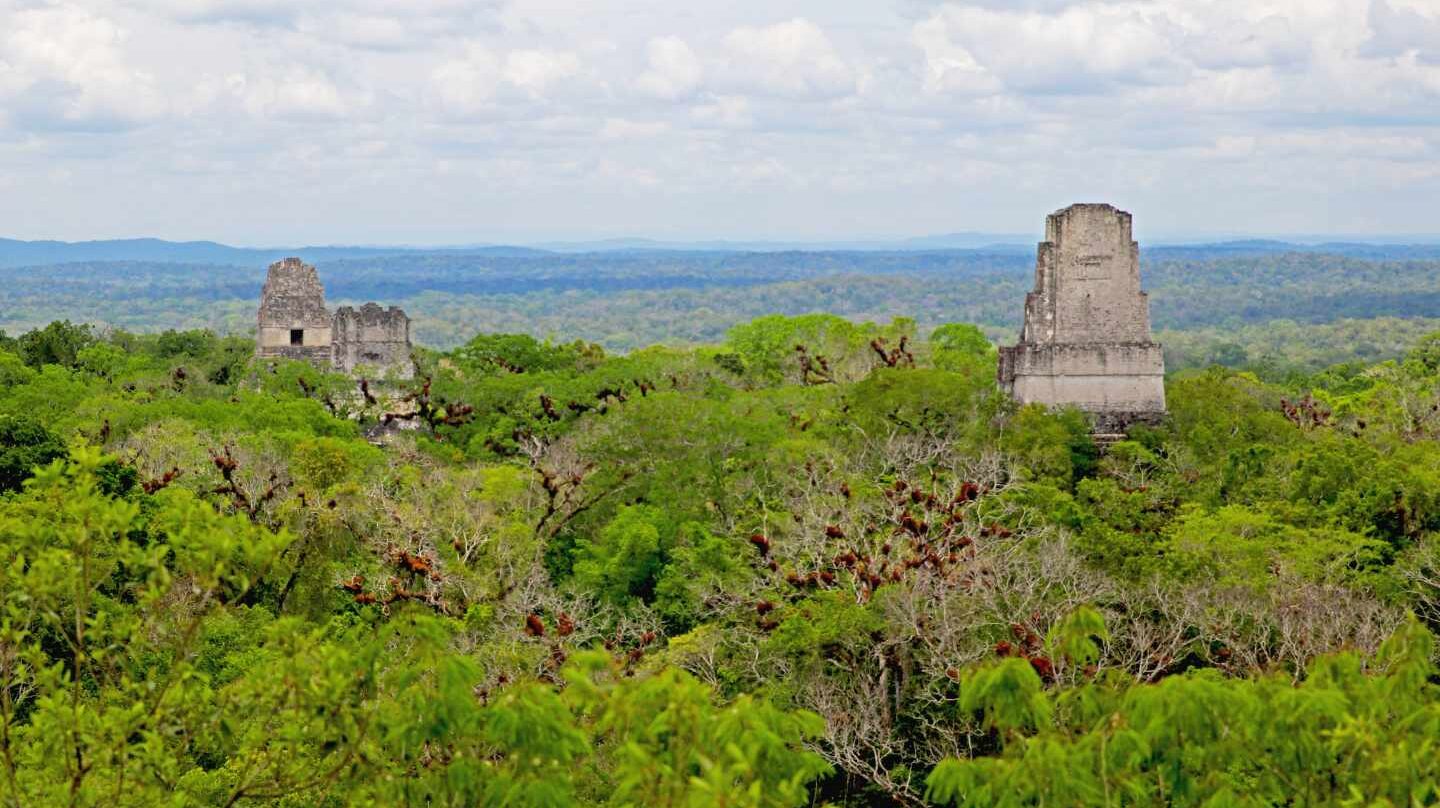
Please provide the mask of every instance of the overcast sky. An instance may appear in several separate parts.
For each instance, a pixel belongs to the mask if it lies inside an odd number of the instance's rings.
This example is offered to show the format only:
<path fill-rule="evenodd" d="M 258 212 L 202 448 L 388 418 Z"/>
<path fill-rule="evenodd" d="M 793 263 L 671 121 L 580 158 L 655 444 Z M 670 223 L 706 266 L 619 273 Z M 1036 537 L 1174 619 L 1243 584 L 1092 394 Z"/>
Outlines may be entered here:
<path fill-rule="evenodd" d="M 94 0 L 56 3 L 0 0 L 0 237 L 80 239 L 137 236 L 216 239 L 238 244 L 523 242 L 604 237 L 803 239 L 891 237 L 962 231 L 1038 232 L 1045 213 L 1073 201 L 1111 201 L 1134 212 L 1139 233 L 1440 233 L 1440 0 L 1128 0 L 1124 2 L 864 0 Z"/>

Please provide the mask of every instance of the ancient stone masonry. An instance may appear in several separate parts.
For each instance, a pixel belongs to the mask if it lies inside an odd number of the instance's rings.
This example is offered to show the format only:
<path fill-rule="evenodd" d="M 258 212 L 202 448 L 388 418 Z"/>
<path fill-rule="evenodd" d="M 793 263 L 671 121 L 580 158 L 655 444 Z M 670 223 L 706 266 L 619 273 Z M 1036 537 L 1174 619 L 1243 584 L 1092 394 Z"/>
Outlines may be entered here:
<path fill-rule="evenodd" d="M 362 366 L 411 369 L 409 320 L 402 309 L 392 306 L 385 310 L 375 303 L 367 303 L 357 309 L 347 306 L 340 308 L 335 312 L 333 330 L 333 360 L 336 367 L 351 372 Z"/>
<path fill-rule="evenodd" d="M 331 355 L 332 317 L 325 304 L 324 291 L 315 268 L 302 262 L 297 258 L 288 258 L 270 265 L 262 292 L 258 316 L 257 357 L 300 359 L 329 362 Z"/>
<path fill-rule="evenodd" d="M 1132 239 L 1132 215 L 1107 204 L 1075 204 L 1048 216 L 1045 241 L 1038 246 L 1035 289 L 1026 296 L 1023 330 L 1018 345 L 1000 349 L 999 381 L 1003 389 L 1021 403 L 1039 403 L 1051 406 L 1073 405 L 1093 415 L 1097 434 L 1119 433 L 1135 422 L 1156 422 L 1165 411 L 1162 347 L 1151 339 L 1147 296 L 1140 288 L 1138 245 Z"/>
<path fill-rule="evenodd" d="M 259 308 L 256 357 L 261 358 L 284 358 L 310 361 L 317 365 L 349 373 L 364 369 L 384 377 L 410 379 L 414 373 L 411 351 L 409 320 L 404 311 L 395 306 L 385 309 L 374 303 L 366 303 L 358 309 L 346 306 L 331 314 L 325 305 L 324 290 L 315 268 L 296 258 L 287 258 L 269 266 Z"/>

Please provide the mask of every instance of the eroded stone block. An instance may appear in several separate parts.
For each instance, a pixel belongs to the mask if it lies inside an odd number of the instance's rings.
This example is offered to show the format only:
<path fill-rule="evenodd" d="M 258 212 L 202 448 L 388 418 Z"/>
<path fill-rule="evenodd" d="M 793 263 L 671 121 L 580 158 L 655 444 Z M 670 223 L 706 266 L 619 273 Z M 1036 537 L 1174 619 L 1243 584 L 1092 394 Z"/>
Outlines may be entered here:
<path fill-rule="evenodd" d="M 1163 354 L 1151 337 L 1147 297 L 1140 286 L 1138 245 L 1132 239 L 1132 215 L 1107 204 L 1076 204 L 1052 214 L 1047 218 L 1046 239 L 1038 247 L 1035 289 L 1026 296 L 1023 329 L 1018 345 L 1000 348 L 999 380 L 1002 388 L 1020 402 L 1059 406 L 1072 405 L 1096 415 L 1097 431 L 1114 431 L 1136 421 L 1155 421 L 1165 411 Z"/>
<path fill-rule="evenodd" d="M 258 316 L 256 357 L 261 358 L 285 358 L 309 361 L 317 365 L 350 373 L 363 369 L 380 376 L 409 379 L 413 376 L 409 319 L 399 307 L 383 308 L 374 303 L 367 303 L 357 309 L 345 305 L 332 314 L 326 306 L 324 288 L 314 267 L 293 256 L 270 265 L 262 292 Z"/>

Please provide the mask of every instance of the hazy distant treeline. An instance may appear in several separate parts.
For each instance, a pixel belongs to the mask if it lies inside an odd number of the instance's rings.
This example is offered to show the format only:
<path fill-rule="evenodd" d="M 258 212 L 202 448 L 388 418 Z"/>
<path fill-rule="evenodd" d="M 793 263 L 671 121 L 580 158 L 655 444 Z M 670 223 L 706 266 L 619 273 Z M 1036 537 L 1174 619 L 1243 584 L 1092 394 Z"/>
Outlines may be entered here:
<path fill-rule="evenodd" d="M 331 304 L 369 300 L 403 306 L 414 320 L 417 341 L 444 350 L 480 331 L 522 332 L 565 340 L 580 338 L 619 351 L 659 342 L 717 342 L 732 325 L 768 313 L 832 312 L 852 319 L 884 321 L 898 314 L 912 315 L 923 328 L 955 321 L 978 323 L 994 338 L 1009 338 L 1018 326 L 1025 293 L 1033 283 L 1033 255 L 1018 251 L 875 252 L 689 253 L 653 251 L 542 255 L 426 254 L 319 261 Z M 1172 364 L 1215 362 L 1236 365 L 1278 353 L 1307 366 L 1330 361 L 1373 361 L 1393 355 L 1399 337 L 1414 337 L 1415 329 L 1385 325 L 1318 328 L 1344 320 L 1440 318 L 1440 259 L 1369 258 L 1325 253 L 1277 252 L 1222 245 L 1208 248 L 1156 248 L 1144 252 L 1144 283 L 1150 294 L 1154 327 L 1164 332 L 1200 332 L 1205 339 L 1170 336 Z M 265 267 L 147 262 L 96 262 L 0 269 L 0 328 L 15 333 L 59 318 L 146 331 L 203 327 L 226 333 L 249 332 Z M 1417 252 L 1427 248 L 1365 247 L 1372 251 Z M 1250 328 L 1275 321 L 1289 323 L 1279 331 Z M 1276 350 L 1276 333 L 1295 343 Z"/>

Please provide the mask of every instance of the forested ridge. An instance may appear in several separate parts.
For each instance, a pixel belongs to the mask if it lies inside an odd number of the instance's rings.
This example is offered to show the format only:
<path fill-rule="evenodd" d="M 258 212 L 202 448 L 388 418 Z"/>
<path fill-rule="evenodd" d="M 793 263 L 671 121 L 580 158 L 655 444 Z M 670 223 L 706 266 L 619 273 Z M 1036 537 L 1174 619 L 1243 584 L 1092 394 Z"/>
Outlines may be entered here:
<path fill-rule="evenodd" d="M 413 320 L 415 340 L 435 349 L 454 349 L 480 331 L 525 333 L 560 342 L 582 339 L 614 352 L 659 345 L 717 344 L 734 325 L 768 314 L 834 313 L 858 321 L 911 317 L 926 331 L 949 321 L 974 322 L 996 341 L 1017 334 L 1024 295 L 1033 286 L 1034 250 L 997 249 L 894 252 L 697 252 L 641 251 L 578 254 L 430 253 L 330 258 L 322 251 L 317 264 L 332 304 L 358 304 L 370 300 L 403 307 Z M 1225 245 L 1145 248 L 1142 272 L 1157 330 L 1171 368 L 1222 364 L 1273 373 L 1316 371 L 1332 363 L 1398 358 L 1397 342 L 1433 329 L 1440 314 L 1440 246 L 1328 245 L 1303 250 L 1299 245 L 1245 242 Z M 222 334 L 253 335 L 254 311 L 264 273 L 263 261 L 242 265 L 189 264 L 146 261 L 95 261 L 86 263 L 0 268 L 0 327 L 13 334 L 64 319 L 139 332 L 207 328 Z M 1290 339 L 1277 351 L 1267 327 L 1284 320 Z M 1204 342 L 1231 345 L 1207 356 L 1195 333 L 1224 336 Z"/>
<path fill-rule="evenodd" d="M 1017 407 L 995 387 L 995 350 L 981 328 L 961 323 L 871 322 L 814 314 L 758 316 L 693 345 L 639 347 L 618 355 L 597 344 L 486 331 L 444 350 L 420 349 L 415 383 L 354 380 L 299 363 L 256 364 L 250 339 L 195 329 L 144 334 L 58 322 L 0 339 L 0 799 L 6 805 L 626 805 L 633 806 L 1112 805 L 1428 805 L 1440 802 L 1440 656 L 1440 334 L 1397 319 L 1414 334 L 1378 355 L 1282 362 L 1287 333 L 1312 333 L 1302 321 L 1263 333 L 1221 328 L 1181 346 L 1198 366 L 1168 376 L 1169 417 L 1101 450 L 1081 413 Z M 1357 284 L 1420 283 L 1423 267 L 1402 262 L 1333 271 Z M 1255 290 L 1294 296 L 1293 271 L 1250 278 Z M 1383 321 L 1324 322 L 1338 345 Z M 1147 275 L 1154 294 L 1187 276 L 1160 266 Z"/>

